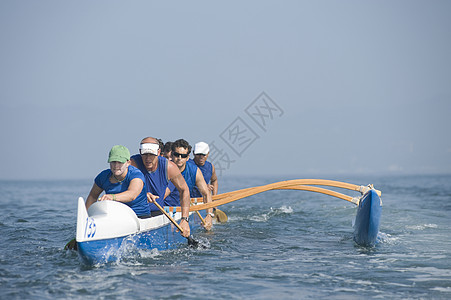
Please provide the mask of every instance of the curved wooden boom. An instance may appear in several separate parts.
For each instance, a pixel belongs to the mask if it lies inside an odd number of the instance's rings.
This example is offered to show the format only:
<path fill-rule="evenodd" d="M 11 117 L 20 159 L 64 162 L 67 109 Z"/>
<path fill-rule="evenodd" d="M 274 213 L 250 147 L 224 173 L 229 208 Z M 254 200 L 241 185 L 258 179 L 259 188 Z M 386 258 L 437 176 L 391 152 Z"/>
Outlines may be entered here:
<path fill-rule="evenodd" d="M 248 188 L 216 195 L 213 196 L 213 202 L 195 205 L 190 207 L 190 211 L 196 211 L 219 206 L 253 195 L 270 190 L 276 190 L 285 189 L 311 191 L 321 193 L 339 198 L 353 203 L 358 205 L 359 201 L 359 197 L 353 197 L 323 188 L 309 185 L 318 185 L 335 187 L 347 189 L 360 192 L 362 194 L 366 193 L 368 190 L 372 189 L 372 185 L 366 186 L 360 186 L 343 182 L 329 180 L 315 179 L 299 179 L 293 180 L 283 181 L 261 186 Z M 194 203 L 202 203 L 202 198 L 193 198 L 190 200 Z M 376 193 L 380 196 L 381 192 L 376 189 Z M 177 211 L 180 211 L 180 207 L 176 207 Z"/>

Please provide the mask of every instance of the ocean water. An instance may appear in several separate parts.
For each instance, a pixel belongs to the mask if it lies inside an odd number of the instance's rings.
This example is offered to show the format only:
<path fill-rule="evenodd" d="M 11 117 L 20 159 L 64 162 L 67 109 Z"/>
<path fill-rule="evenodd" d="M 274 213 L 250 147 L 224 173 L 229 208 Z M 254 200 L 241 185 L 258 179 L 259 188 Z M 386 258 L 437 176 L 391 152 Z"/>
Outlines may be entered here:
<path fill-rule="evenodd" d="M 321 298 L 344 299 L 382 298 L 387 299 L 451 299 L 451 176 L 331 176 L 321 178 L 343 181 L 361 185 L 372 184 L 382 192 L 383 208 L 379 239 L 376 246 L 367 248 L 356 245 L 352 239 L 352 223 L 357 207 L 347 201 L 316 193 L 301 191 L 271 191 L 242 199 L 220 207 L 229 217 L 229 222 L 215 225 L 211 232 L 199 230 L 192 233 L 204 245 L 205 249 L 192 249 L 183 244 L 177 249 L 166 251 L 132 251 L 118 262 L 95 266 L 86 266 L 80 261 L 76 252 L 64 250 L 64 245 L 75 236 L 77 197 L 87 196 L 93 180 L 69 181 L 0 181 L 0 299 L 211 299 L 272 299 L 276 297 L 287 299 Z M 296 178 L 290 177 L 247 177 L 233 178 L 225 177 L 220 180 L 220 191 L 224 192 Z M 356 197 L 356 192 L 335 189 Z"/>

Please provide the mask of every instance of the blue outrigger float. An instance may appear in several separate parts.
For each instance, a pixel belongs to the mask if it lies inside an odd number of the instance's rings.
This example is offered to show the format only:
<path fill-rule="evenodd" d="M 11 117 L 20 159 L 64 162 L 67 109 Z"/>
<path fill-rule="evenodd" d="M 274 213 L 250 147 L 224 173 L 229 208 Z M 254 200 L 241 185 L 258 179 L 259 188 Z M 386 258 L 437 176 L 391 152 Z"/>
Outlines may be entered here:
<path fill-rule="evenodd" d="M 358 244 L 362 246 L 374 246 L 377 240 L 379 230 L 381 214 L 382 210 L 382 200 L 374 189 L 371 189 L 362 196 L 358 204 L 356 216 L 354 224 L 354 241 Z"/>
<path fill-rule="evenodd" d="M 187 242 L 165 214 L 145 219 L 138 218 L 131 208 L 121 203 L 113 201 L 103 201 L 94 203 L 87 211 L 83 198 L 79 197 L 78 202 L 78 207 L 76 241 L 77 250 L 82 260 L 89 265 L 113 262 L 121 259 L 122 255 L 132 249 L 153 249 L 164 250 L 173 249 Z M 354 241 L 360 246 L 375 246 L 379 229 L 382 204 L 379 191 L 375 190 L 372 185 L 361 186 L 335 181 L 316 179 L 299 179 L 279 182 L 267 185 L 239 190 L 213 196 L 213 203 L 203 203 L 201 198 L 195 198 L 191 199 L 193 205 L 190 208 L 190 226 L 193 231 L 200 227 L 201 219 L 192 212 L 218 206 L 269 190 L 283 189 L 311 191 L 325 194 L 343 199 L 358 205 L 354 226 Z M 361 192 L 361 197 L 353 197 L 319 187 L 320 185 L 343 188 Z M 179 222 L 181 218 L 180 207 L 165 207 L 165 211 L 175 220 Z"/>

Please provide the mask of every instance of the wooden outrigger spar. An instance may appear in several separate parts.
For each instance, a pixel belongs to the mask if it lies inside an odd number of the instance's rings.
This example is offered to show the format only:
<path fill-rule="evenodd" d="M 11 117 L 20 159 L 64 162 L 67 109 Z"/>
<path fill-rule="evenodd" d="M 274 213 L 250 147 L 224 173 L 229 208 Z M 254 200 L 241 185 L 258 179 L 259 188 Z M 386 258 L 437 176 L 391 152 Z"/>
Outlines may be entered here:
<path fill-rule="evenodd" d="M 363 195 L 372 189 L 373 189 L 380 198 L 381 194 L 381 191 L 375 190 L 372 185 L 365 186 L 330 180 L 314 179 L 298 179 L 296 180 L 283 181 L 261 186 L 248 188 L 220 194 L 212 196 L 213 202 L 209 204 L 199 204 L 191 207 L 189 211 L 196 211 L 219 206 L 247 197 L 267 191 L 272 190 L 300 190 L 321 193 L 342 199 L 358 205 L 361 197 L 353 197 L 334 191 L 316 186 L 328 186 L 341 188 L 359 192 Z M 202 203 L 203 198 L 192 198 L 191 203 Z M 175 209 L 180 212 L 180 206 Z"/>

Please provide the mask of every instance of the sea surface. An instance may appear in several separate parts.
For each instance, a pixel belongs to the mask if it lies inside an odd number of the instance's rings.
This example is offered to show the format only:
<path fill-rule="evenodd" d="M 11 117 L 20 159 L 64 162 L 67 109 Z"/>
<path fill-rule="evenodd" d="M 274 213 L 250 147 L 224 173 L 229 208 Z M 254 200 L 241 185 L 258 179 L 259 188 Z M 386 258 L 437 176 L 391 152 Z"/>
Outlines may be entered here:
<path fill-rule="evenodd" d="M 178 249 L 166 251 L 136 251 L 113 263 L 94 266 L 83 265 L 75 251 L 64 250 L 65 244 L 75 236 L 77 197 L 86 197 L 92 185 L 92 180 L 65 181 L 0 181 L 0 299 L 275 299 L 365 299 L 370 298 L 393 299 L 451 299 L 451 175 L 391 176 L 332 176 L 320 178 L 342 181 L 362 185 L 372 184 L 382 192 L 383 209 L 378 243 L 373 247 L 362 247 L 355 244 L 352 238 L 352 225 L 356 210 L 356 205 L 341 199 L 306 191 L 270 191 L 233 202 L 220 207 L 230 217 L 226 224 L 215 224 L 212 231 L 196 230 L 192 235 L 206 247 L 202 249 L 192 249 L 183 244 Z M 220 179 L 220 193 L 299 177 L 225 177 Z M 356 192 L 334 189 L 356 197 Z"/>

